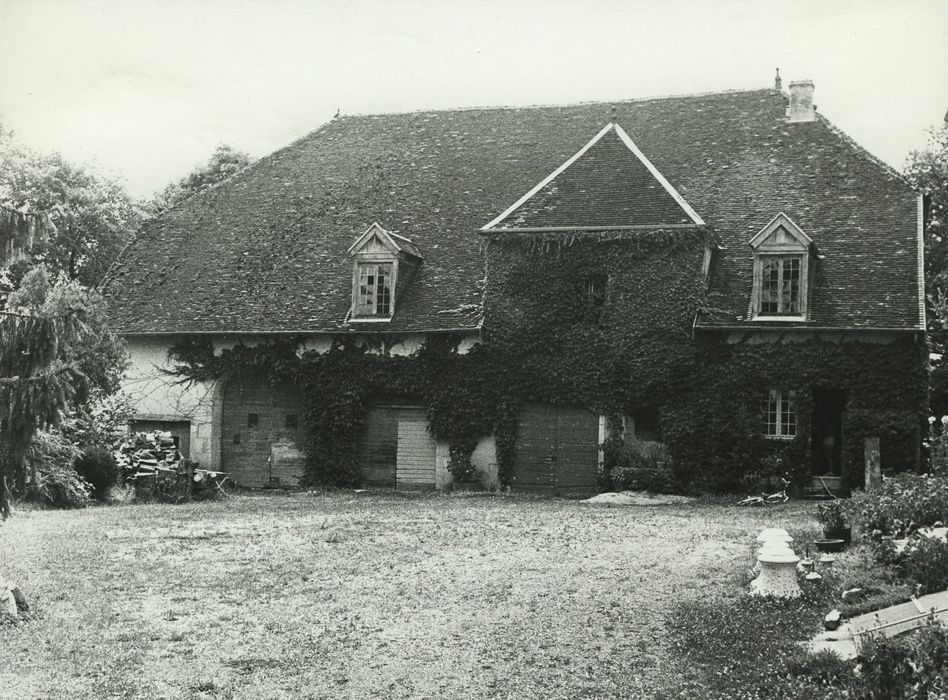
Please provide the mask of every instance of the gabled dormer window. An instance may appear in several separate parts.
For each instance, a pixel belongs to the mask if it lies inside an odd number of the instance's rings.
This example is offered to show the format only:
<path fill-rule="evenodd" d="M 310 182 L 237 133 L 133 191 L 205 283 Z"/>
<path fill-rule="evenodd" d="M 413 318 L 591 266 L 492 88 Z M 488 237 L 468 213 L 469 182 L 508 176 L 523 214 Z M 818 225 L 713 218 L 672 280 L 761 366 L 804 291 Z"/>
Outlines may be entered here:
<path fill-rule="evenodd" d="M 373 223 L 350 247 L 348 252 L 353 258 L 352 298 L 349 318 L 351 322 L 391 321 L 396 311 L 399 294 L 405 290 L 413 274 L 421 264 L 422 258 L 417 246 L 409 239 L 382 228 L 378 223 Z"/>
<path fill-rule="evenodd" d="M 811 274 L 812 261 L 819 256 L 812 240 L 784 214 L 780 213 L 749 242 L 754 254 L 754 275 L 750 318 L 754 320 L 775 321 L 801 321 L 807 318 L 808 285 Z"/>

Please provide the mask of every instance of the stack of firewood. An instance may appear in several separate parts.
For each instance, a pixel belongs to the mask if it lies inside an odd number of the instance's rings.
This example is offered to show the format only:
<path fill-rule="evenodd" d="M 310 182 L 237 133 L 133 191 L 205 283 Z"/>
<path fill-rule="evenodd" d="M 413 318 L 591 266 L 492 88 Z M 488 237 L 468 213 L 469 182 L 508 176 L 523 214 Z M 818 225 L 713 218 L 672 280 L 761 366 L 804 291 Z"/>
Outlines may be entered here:
<path fill-rule="evenodd" d="M 135 485 L 136 497 L 142 500 L 155 499 L 168 502 L 179 502 L 194 499 L 206 499 L 216 497 L 224 492 L 222 487 L 227 480 L 227 474 L 197 468 L 196 464 L 184 458 L 177 448 L 171 432 L 155 431 L 132 434 L 116 451 L 115 456 L 122 471 L 124 481 Z"/>
<path fill-rule="evenodd" d="M 120 446 L 115 455 L 126 481 L 132 481 L 145 476 L 155 477 L 157 472 L 178 472 L 182 466 L 183 457 L 176 447 L 171 432 L 154 431 L 150 433 L 141 432 L 133 434 Z"/>

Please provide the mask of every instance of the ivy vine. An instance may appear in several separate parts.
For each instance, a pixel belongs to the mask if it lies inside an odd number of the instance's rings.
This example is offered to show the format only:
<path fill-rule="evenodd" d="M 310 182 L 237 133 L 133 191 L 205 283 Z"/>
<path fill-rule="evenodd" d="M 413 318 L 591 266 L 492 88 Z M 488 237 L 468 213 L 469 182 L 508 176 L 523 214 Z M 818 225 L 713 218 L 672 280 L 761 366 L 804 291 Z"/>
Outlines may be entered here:
<path fill-rule="evenodd" d="M 301 388 L 305 401 L 307 484 L 358 485 L 358 444 L 370 406 L 387 398 L 408 399 L 426 405 L 431 435 L 449 445 L 452 463 L 462 475 L 480 438 L 495 436 L 500 482 L 510 484 L 514 470 L 518 412 L 526 402 L 583 407 L 608 417 L 611 425 L 641 409 L 655 409 L 679 479 L 709 489 L 736 489 L 744 472 L 777 452 L 798 480 L 807 477 L 813 388 L 839 388 L 848 391 L 845 453 L 854 465 L 863 435 L 882 434 L 885 464 L 914 465 L 919 425 L 927 413 L 927 348 L 913 337 L 886 344 L 817 341 L 733 343 L 721 332 L 693 336 L 694 313 L 714 307 L 700 271 L 705 245 L 715 242 L 711 230 L 599 234 L 595 235 L 489 238 L 486 244 L 487 272 L 482 343 L 463 354 L 458 352 L 461 334 L 430 334 L 421 349 L 409 357 L 392 357 L 368 340 L 359 345 L 351 335 L 338 335 L 327 352 L 300 351 L 302 336 L 215 351 L 211 340 L 188 337 L 170 350 L 179 375 L 195 380 L 224 379 L 248 367 L 264 370 L 273 381 L 291 380 Z M 798 432 L 794 440 L 775 442 L 763 438 L 760 406 L 768 388 L 790 387 L 798 392 Z M 606 279 L 604 298 L 590 294 L 590 280 Z"/>

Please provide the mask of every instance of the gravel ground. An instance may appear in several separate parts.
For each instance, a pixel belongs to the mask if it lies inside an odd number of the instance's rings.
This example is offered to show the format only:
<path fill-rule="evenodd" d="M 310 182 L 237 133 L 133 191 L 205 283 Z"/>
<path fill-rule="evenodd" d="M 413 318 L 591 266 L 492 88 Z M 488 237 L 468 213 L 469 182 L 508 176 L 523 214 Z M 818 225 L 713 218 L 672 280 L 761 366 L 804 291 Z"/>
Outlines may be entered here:
<path fill-rule="evenodd" d="M 702 503 L 648 507 L 606 507 L 582 502 L 463 494 L 406 497 L 393 494 L 334 492 L 324 494 L 240 495 L 221 502 L 177 506 L 131 505 L 72 511 L 21 511 L 0 528 L 0 570 L 26 592 L 37 613 L 34 621 L 0 628 L 0 698 L 509 698 L 670 697 L 681 666 L 666 646 L 663 618 L 674 602 L 685 598 L 736 595 L 738 573 L 750 565 L 752 537 L 764 526 L 814 527 L 805 506 L 790 504 L 762 511 Z"/>

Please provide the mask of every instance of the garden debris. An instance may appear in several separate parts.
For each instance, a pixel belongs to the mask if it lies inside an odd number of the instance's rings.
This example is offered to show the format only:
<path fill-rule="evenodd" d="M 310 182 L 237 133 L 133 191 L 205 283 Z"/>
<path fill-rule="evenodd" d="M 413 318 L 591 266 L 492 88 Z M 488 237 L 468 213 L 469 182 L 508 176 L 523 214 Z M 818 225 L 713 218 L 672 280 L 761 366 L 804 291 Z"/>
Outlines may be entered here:
<path fill-rule="evenodd" d="M 621 492 L 610 492 L 602 493 L 585 500 L 586 503 L 610 505 L 624 505 L 641 506 L 678 504 L 689 503 L 696 500 L 690 497 L 666 494 L 655 494 L 645 491 L 623 491 Z"/>
<path fill-rule="evenodd" d="M 831 631 L 836 630 L 841 625 L 841 614 L 838 609 L 834 609 L 824 617 L 824 629 Z"/>

